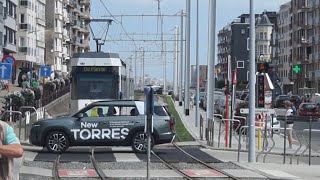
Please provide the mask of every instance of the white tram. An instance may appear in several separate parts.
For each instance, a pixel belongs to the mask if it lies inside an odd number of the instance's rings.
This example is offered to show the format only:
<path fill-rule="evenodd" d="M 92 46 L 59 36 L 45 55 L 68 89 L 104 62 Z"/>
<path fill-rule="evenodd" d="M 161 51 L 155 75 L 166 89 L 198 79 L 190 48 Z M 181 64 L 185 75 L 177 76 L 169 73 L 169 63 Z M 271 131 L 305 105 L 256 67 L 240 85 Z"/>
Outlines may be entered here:
<path fill-rule="evenodd" d="M 128 99 L 133 96 L 133 78 L 127 78 L 127 73 L 126 64 L 122 61 L 117 53 L 91 52 L 87 52 L 85 53 L 74 53 L 70 63 L 71 69 L 71 75 L 72 79 L 71 86 L 70 114 L 72 115 L 87 105 L 91 103 L 96 101 L 107 100 L 124 99 Z"/>

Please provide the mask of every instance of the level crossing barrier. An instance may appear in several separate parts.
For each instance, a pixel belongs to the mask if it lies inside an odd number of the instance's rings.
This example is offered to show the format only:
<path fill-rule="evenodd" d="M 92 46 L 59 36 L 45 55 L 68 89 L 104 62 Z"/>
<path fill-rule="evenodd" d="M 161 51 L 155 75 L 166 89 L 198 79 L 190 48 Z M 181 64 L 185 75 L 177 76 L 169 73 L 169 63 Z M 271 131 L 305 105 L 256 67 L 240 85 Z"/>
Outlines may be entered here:
<path fill-rule="evenodd" d="M 308 157 L 309 159 L 309 165 L 311 165 L 311 148 L 312 136 L 312 132 L 316 132 L 320 133 L 320 129 L 314 129 L 308 128 L 310 129 L 303 129 L 303 133 L 302 135 L 305 141 L 306 139 L 304 135 L 306 131 L 307 133 L 308 131 L 308 139 L 307 143 L 308 142 L 305 149 L 300 155 L 298 158 L 297 163 L 298 165 L 299 163 L 300 158 L 308 149 L 309 151 Z"/>
<path fill-rule="evenodd" d="M 199 130 L 200 134 L 200 139 L 203 140 L 203 132 L 204 122 L 203 124 L 204 119 L 202 115 L 200 113 L 200 132 Z"/>
<path fill-rule="evenodd" d="M 223 132 L 227 132 L 226 131 L 225 129 L 221 129 L 222 124 L 225 124 L 227 122 L 231 122 L 228 124 L 233 124 L 235 122 L 239 123 L 238 124 L 236 128 L 234 129 L 236 130 L 232 132 L 234 133 L 230 132 L 231 133 L 234 135 L 236 134 L 233 132 L 237 132 L 241 124 L 240 125 L 240 120 L 232 119 L 217 119 L 217 122 L 219 122 L 219 127 L 218 142 L 218 149 L 220 146 L 220 141 L 221 135 Z M 235 137 L 238 142 L 240 140 L 235 136 L 233 137 Z"/>
<path fill-rule="evenodd" d="M 31 122 L 32 125 L 34 121 L 31 120 L 31 116 L 28 118 L 30 118 L 30 122 L 28 122 L 27 123 L 27 119 L 25 119 L 24 127 L 25 131 L 24 136 L 25 134 L 24 139 L 25 141 L 29 135 L 29 125 Z M 20 108 L 20 112 L 23 112 L 23 110 L 33 110 L 36 114 L 35 122 L 36 121 L 38 121 L 38 113 L 35 107 L 31 106 L 21 106 Z M 19 125 L 19 134 L 21 131 L 21 127 L 22 129 L 21 123 L 21 119 Z M 28 117 L 24 117 L 26 118 Z"/>
<path fill-rule="evenodd" d="M 316 129 L 312 129 L 312 123 L 320 121 L 319 117 L 313 116 L 299 116 L 293 115 L 295 116 L 277 116 L 277 119 L 286 123 L 283 124 L 287 124 L 287 121 L 300 122 L 304 122 L 308 123 L 309 127 L 308 129 L 304 129 L 302 132 L 302 136 L 305 141 L 306 142 L 307 142 L 306 148 L 299 156 L 297 160 L 297 164 L 299 164 L 300 157 L 303 156 L 303 155 L 308 148 L 309 150 L 309 165 L 311 165 L 311 142 L 312 138 L 311 137 L 312 131 L 317 132 L 319 131 Z M 304 135 L 305 132 L 309 132 L 309 138 L 307 141 Z M 285 164 L 285 160 L 284 158 L 284 162 Z M 299 151 L 301 149 L 300 147 Z M 298 137 L 297 135 L 296 137 Z M 285 151 L 284 153 L 286 153 Z M 292 163 L 292 160 L 291 161 Z"/>
<path fill-rule="evenodd" d="M 223 119 L 222 115 L 218 114 L 214 114 L 214 117 L 214 118 L 213 118 L 208 118 L 207 121 L 207 129 L 205 135 L 207 141 L 207 145 L 210 146 L 214 146 L 214 137 L 215 123 L 214 119 L 215 118 L 222 119 Z"/>

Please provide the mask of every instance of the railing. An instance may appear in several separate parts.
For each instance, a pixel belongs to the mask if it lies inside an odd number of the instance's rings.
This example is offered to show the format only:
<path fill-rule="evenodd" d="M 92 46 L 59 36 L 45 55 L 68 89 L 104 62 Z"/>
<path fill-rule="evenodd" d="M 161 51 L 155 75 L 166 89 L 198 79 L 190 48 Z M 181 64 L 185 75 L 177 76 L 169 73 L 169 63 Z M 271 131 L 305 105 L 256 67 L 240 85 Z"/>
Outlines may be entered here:
<path fill-rule="evenodd" d="M 41 103 L 42 106 L 45 106 L 51 102 L 70 92 L 70 86 L 65 86 L 67 87 L 64 87 L 61 89 L 52 93 L 52 94 L 46 96 L 42 96 Z M 39 108 L 38 106 L 37 108 Z"/>
<path fill-rule="evenodd" d="M 320 121 L 319 117 L 283 116 L 277 116 L 277 121 L 285 121 L 280 127 L 278 124 L 273 124 L 273 116 L 271 116 L 271 121 L 267 116 L 261 121 L 255 121 L 256 138 L 258 139 L 257 148 L 255 151 L 257 152 L 256 159 L 257 163 L 263 154 L 262 160 L 264 164 L 269 156 L 269 154 L 277 154 L 283 156 L 283 165 L 289 157 L 289 163 L 292 164 L 294 160 L 299 165 L 301 156 L 307 156 L 309 160 L 308 164 L 311 165 L 312 156 L 317 156 L 320 154 L 311 150 L 311 142 L 315 140 L 312 137 L 312 133 L 320 133 L 320 129 L 312 129 L 312 123 Z M 236 145 L 238 153 L 237 157 L 237 161 L 240 161 L 240 153 L 248 151 L 248 145 L 249 141 L 247 132 L 249 126 L 246 122 L 246 117 L 234 116 L 238 120 L 227 119 L 223 119 L 221 115 L 214 115 L 215 119 L 207 118 L 207 126 L 205 138 L 208 146 L 216 146 L 215 148 L 231 148 L 230 144 L 224 147 L 220 147 L 220 139 L 222 139 L 221 134 L 226 131 L 220 127 L 228 122 L 232 127 L 234 132 L 230 132 L 230 139 L 233 138 L 238 145 Z M 293 121 L 296 123 L 301 122 L 308 123 L 308 129 L 298 130 L 286 126 L 287 121 Z M 292 137 L 296 139 L 297 141 L 290 150 L 287 149 L 289 132 L 292 132 Z M 201 127 L 203 123 L 203 119 L 200 118 L 200 138 L 201 136 Z M 239 123 L 233 126 L 231 122 Z M 319 136 L 313 135 L 316 139 Z M 304 154 L 308 151 L 308 155 Z"/>

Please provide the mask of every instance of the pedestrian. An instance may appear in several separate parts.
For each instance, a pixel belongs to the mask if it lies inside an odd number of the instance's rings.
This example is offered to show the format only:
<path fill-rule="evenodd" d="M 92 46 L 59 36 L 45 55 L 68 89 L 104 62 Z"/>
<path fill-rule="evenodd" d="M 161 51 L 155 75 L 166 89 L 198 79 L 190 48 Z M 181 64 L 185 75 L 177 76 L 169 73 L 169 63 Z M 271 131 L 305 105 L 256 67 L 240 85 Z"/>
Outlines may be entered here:
<path fill-rule="evenodd" d="M 19 158 L 23 156 L 23 149 L 17 137 L 16 136 L 12 127 L 6 123 L 2 121 L 0 121 L 0 179 L 3 180 L 13 180 L 14 178 L 14 172 L 13 174 L 14 168 L 14 164 L 13 159 L 15 158 Z"/>
<path fill-rule="evenodd" d="M 37 79 L 33 78 L 32 79 L 31 87 L 38 87 L 39 86 L 39 82 L 35 80 Z"/>
<path fill-rule="evenodd" d="M 292 120 L 287 120 L 286 127 L 289 128 L 287 131 L 288 136 L 289 148 L 292 149 L 292 145 L 294 141 L 292 133 L 293 129 L 294 121 Z M 292 108 L 292 102 L 291 102 L 287 100 L 288 101 L 284 101 L 284 103 L 286 110 L 286 117 L 291 116 L 295 115 L 294 114 L 294 112 Z"/>
<path fill-rule="evenodd" d="M 194 104 L 194 95 L 195 94 L 191 93 L 190 98 L 190 108 L 192 111 Z"/>
<path fill-rule="evenodd" d="M 26 75 L 23 75 L 22 78 L 23 81 L 21 87 L 22 85 L 22 89 L 25 89 L 30 88 L 30 83 L 27 78 Z"/>

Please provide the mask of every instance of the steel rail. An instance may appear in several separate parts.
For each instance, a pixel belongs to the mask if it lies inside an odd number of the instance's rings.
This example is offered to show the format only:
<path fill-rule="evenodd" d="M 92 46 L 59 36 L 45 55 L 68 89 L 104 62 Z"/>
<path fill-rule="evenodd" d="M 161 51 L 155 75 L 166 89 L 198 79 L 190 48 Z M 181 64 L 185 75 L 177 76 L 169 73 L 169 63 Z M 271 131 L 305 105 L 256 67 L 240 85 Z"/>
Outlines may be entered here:
<path fill-rule="evenodd" d="M 169 163 L 161 157 L 157 155 L 154 151 L 151 151 L 152 154 L 160 160 L 163 162 L 161 163 L 163 163 L 172 170 L 178 173 L 183 176 L 183 178 L 190 180 L 194 178 L 189 176 L 182 171 L 177 168 Z"/>
<path fill-rule="evenodd" d="M 235 180 L 239 180 L 242 179 L 235 176 L 225 172 L 217 168 L 210 165 L 211 164 L 206 163 L 195 157 L 190 154 L 177 145 L 175 142 L 172 142 L 172 143 L 175 147 L 186 155 L 188 156 L 199 163 L 211 169 L 219 172 L 224 175 L 228 176 L 228 177 L 233 179 Z"/>
<path fill-rule="evenodd" d="M 58 167 L 61 155 L 62 154 L 59 154 L 54 162 L 53 166 L 53 170 L 52 173 L 53 177 L 55 180 L 59 180 L 60 178 L 59 176 L 59 172 Z"/>
<path fill-rule="evenodd" d="M 106 175 L 101 169 L 98 164 L 94 156 L 94 147 L 92 147 L 90 151 L 91 151 L 90 158 L 90 160 L 94 168 L 94 169 L 99 177 L 103 180 L 107 180 L 108 177 Z"/>

